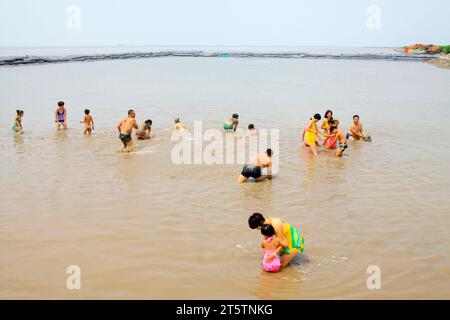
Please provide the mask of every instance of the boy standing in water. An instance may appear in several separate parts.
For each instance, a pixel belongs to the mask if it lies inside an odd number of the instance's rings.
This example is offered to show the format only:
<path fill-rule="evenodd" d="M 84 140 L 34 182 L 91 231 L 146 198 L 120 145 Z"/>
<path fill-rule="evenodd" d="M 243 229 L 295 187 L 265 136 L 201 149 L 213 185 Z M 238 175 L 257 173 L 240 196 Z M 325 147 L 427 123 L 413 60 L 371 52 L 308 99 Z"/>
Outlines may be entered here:
<path fill-rule="evenodd" d="M 55 120 L 56 128 L 59 130 L 61 126 L 62 125 L 64 129 L 67 129 L 67 111 L 65 107 L 65 103 L 62 101 L 60 101 L 59 100 L 57 109 L 55 111 Z"/>
<path fill-rule="evenodd" d="M 133 146 L 132 137 L 131 138 L 133 128 L 138 129 L 138 125 L 135 119 L 135 114 L 134 110 L 130 109 L 129 111 L 128 109 L 128 118 L 122 119 L 119 123 L 117 127 L 117 128 L 119 132 L 119 138 L 122 142 L 124 146 L 121 152 L 125 151 L 129 152 L 133 150 Z"/>
<path fill-rule="evenodd" d="M 228 132 L 232 130 L 235 132 L 237 128 L 239 121 L 238 122 L 239 115 L 237 114 L 233 114 L 231 118 L 225 121 L 223 128 Z"/>
<path fill-rule="evenodd" d="M 23 129 L 21 121 L 24 114 L 24 111 L 22 110 L 16 110 L 17 115 L 15 117 L 13 123 L 12 129 L 14 133 L 18 133 L 22 134 L 23 133 Z"/>
<path fill-rule="evenodd" d="M 94 122 L 92 116 L 90 115 L 90 111 L 89 109 L 85 109 L 84 111 L 85 115 L 84 116 L 83 121 L 80 122 L 84 124 L 83 134 L 91 134 L 94 129 Z"/>
<path fill-rule="evenodd" d="M 331 128 L 330 126 L 330 134 L 335 135 L 338 143 L 338 148 L 336 152 L 336 156 L 339 157 L 341 157 L 343 153 L 348 147 L 347 143 L 347 139 L 345 133 L 337 128 L 336 126 L 332 126 Z"/>
<path fill-rule="evenodd" d="M 371 142 L 371 137 L 366 135 L 366 134 L 361 123 L 360 124 L 360 119 L 358 115 L 354 115 L 353 118 L 353 122 L 349 129 L 349 131 L 346 136 L 347 139 L 354 140 L 362 140 L 367 142 Z"/>

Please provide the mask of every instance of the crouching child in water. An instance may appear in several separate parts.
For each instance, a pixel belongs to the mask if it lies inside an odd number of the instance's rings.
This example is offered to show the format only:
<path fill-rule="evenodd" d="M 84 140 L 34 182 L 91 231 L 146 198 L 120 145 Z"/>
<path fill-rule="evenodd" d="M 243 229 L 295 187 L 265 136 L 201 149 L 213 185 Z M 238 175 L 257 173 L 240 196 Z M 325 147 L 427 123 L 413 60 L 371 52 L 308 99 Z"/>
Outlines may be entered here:
<path fill-rule="evenodd" d="M 18 110 L 16 111 L 17 115 L 14 118 L 13 122 L 12 129 L 14 133 L 18 133 L 22 134 L 23 132 L 22 122 L 22 118 L 24 114 L 24 111 L 22 110 Z"/>
<path fill-rule="evenodd" d="M 281 267 L 281 262 L 279 254 L 283 250 L 284 246 L 288 246 L 288 242 L 277 237 L 274 228 L 269 224 L 264 224 L 261 228 L 261 234 L 264 235 L 264 240 L 262 240 L 261 245 L 264 251 L 264 257 L 262 262 L 262 266 L 265 271 L 270 272 L 278 272 Z"/>
<path fill-rule="evenodd" d="M 338 143 L 338 147 L 336 152 L 336 156 L 339 157 L 341 157 L 344 151 L 348 148 L 347 139 L 345 133 L 334 126 L 330 127 L 330 134 L 336 136 L 336 139 Z"/>

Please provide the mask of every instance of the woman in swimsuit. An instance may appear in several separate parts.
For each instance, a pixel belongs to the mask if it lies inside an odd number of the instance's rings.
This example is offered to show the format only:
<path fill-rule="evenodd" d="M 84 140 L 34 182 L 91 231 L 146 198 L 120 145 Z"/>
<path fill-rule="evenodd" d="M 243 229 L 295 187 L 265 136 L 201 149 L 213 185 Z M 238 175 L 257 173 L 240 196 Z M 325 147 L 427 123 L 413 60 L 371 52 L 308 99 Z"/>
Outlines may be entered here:
<path fill-rule="evenodd" d="M 305 128 L 304 133 L 304 146 L 309 147 L 314 155 L 317 156 L 317 139 L 321 139 L 320 137 L 320 133 L 318 130 L 317 125 L 316 123 L 321 119 L 321 115 L 319 114 L 315 114 L 313 118 L 310 119 L 310 121 L 309 125 Z"/>
<path fill-rule="evenodd" d="M 255 212 L 249 217 L 248 222 L 250 229 L 256 229 L 261 230 L 265 224 L 270 224 L 273 228 L 275 232 L 276 237 L 280 239 L 283 246 L 283 250 L 279 254 L 282 268 L 283 267 L 287 266 L 294 257 L 299 253 L 304 252 L 304 238 L 302 233 L 285 221 L 278 218 L 272 217 L 265 218 L 261 213 Z M 273 254 L 264 258 L 269 262 L 277 257 Z M 285 242 L 285 241 L 287 241 L 287 246 Z"/>
<path fill-rule="evenodd" d="M 64 129 L 67 129 L 67 111 L 65 107 L 65 103 L 63 101 L 59 101 L 58 103 L 58 107 L 55 112 L 55 120 L 56 128 L 59 130 L 61 126 L 62 125 Z"/>
<path fill-rule="evenodd" d="M 324 138 L 323 145 L 326 145 L 327 139 L 326 135 L 325 134 L 329 134 L 329 129 L 331 125 L 330 122 L 334 121 L 333 120 L 333 113 L 331 110 L 327 110 L 324 115 L 324 119 L 322 123 L 321 128 L 322 129 L 324 133 Z"/>
<path fill-rule="evenodd" d="M 23 130 L 21 120 L 24 114 L 24 111 L 22 110 L 16 110 L 17 114 L 14 119 L 12 127 L 13 132 L 16 133 L 23 133 Z"/>

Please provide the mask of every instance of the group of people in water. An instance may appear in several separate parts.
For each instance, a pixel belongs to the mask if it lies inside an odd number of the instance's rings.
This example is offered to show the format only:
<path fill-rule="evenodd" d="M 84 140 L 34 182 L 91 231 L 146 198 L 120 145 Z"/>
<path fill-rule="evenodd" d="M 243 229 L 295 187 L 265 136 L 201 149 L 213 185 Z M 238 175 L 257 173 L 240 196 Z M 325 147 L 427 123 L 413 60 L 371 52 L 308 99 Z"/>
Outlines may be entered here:
<path fill-rule="evenodd" d="M 304 146 L 310 150 L 314 156 L 318 155 L 319 142 L 322 142 L 322 146 L 326 149 L 334 149 L 336 157 L 341 157 L 344 152 L 348 147 L 348 140 L 356 140 L 371 141 L 371 137 L 366 134 L 358 115 L 353 115 L 353 122 L 346 133 L 339 129 L 339 120 L 335 119 L 331 110 L 327 110 L 324 115 L 320 128 L 321 130 L 318 129 L 318 122 L 322 119 L 321 115 L 317 113 L 309 119 L 309 123 L 304 129 L 301 136 Z M 119 138 L 123 144 L 122 152 L 130 152 L 134 149 L 132 135 L 133 129 L 135 129 L 136 138 L 142 140 L 151 139 L 152 119 L 145 120 L 140 129 L 136 120 L 136 112 L 131 108 L 128 112 L 128 117 L 124 118 L 118 123 L 117 128 L 119 134 Z M 245 164 L 238 178 L 238 183 L 247 182 L 250 178 L 258 183 L 266 178 L 272 180 L 272 161 L 273 149 L 267 149 L 266 151 L 258 154 L 247 164 Z M 67 129 L 67 110 L 63 101 L 58 101 L 56 109 L 54 113 L 56 129 Z M 94 121 L 89 109 L 85 109 L 82 121 L 84 134 L 89 135 L 94 131 Z M 236 132 L 239 122 L 239 115 L 235 113 L 228 119 L 224 122 L 223 127 L 226 132 Z M 12 128 L 15 133 L 23 133 L 22 118 L 25 112 L 22 110 L 17 110 L 17 114 L 14 119 Z M 179 118 L 174 119 L 174 130 L 184 131 L 188 129 L 182 124 Z M 248 125 L 247 135 L 252 136 L 257 135 L 257 131 L 253 123 Z M 262 170 L 267 169 L 267 175 L 263 177 Z"/>
<path fill-rule="evenodd" d="M 339 120 L 333 118 L 333 112 L 330 110 L 326 110 L 321 126 L 322 132 L 317 128 L 317 124 L 321 119 L 321 115 L 317 113 L 312 117 L 302 133 L 302 140 L 305 146 L 310 149 L 314 156 L 318 154 L 317 149 L 319 145 L 318 139 L 319 141 L 320 139 L 326 149 L 336 149 L 335 155 L 339 158 L 348 147 L 347 140 L 356 140 L 371 141 L 371 137 L 366 134 L 360 120 L 359 115 L 354 115 L 352 124 L 349 128 L 348 132 L 346 133 L 339 129 Z"/>
<path fill-rule="evenodd" d="M 260 213 L 253 213 L 248 220 L 249 228 L 258 229 L 264 237 L 261 244 L 264 254 L 262 265 L 263 269 L 268 272 L 277 272 L 283 267 L 287 266 L 296 255 L 304 250 L 304 237 L 297 229 L 281 219 L 272 217 L 266 218 Z M 353 115 L 353 122 L 346 133 L 339 129 L 339 120 L 335 119 L 331 110 L 325 112 L 319 131 L 318 122 L 323 118 L 318 113 L 311 117 L 308 124 L 304 129 L 301 136 L 304 146 L 310 150 L 314 156 L 318 155 L 319 140 L 325 149 L 335 149 L 335 155 L 339 158 L 348 147 L 348 140 L 354 140 L 371 141 L 371 137 L 366 134 L 358 115 Z M 151 139 L 152 120 L 148 119 L 144 121 L 143 125 L 139 128 L 134 110 L 130 109 L 127 117 L 120 120 L 117 126 L 119 138 L 123 144 L 123 151 L 133 151 L 133 144 L 132 133 L 135 128 L 136 139 Z M 238 179 L 238 183 L 246 182 L 251 178 L 257 182 L 262 181 L 266 178 L 272 180 L 272 163 L 273 149 L 267 149 L 266 151 L 258 154 L 249 163 L 245 164 Z M 67 129 L 67 110 L 63 101 L 59 101 L 54 114 L 56 129 Z M 85 109 L 83 118 L 80 122 L 83 126 L 83 134 L 90 135 L 94 130 L 94 121 L 89 109 Z M 234 114 L 224 122 L 223 129 L 227 132 L 236 132 L 239 122 L 239 114 Z M 24 110 L 17 110 L 17 114 L 14 119 L 12 128 L 14 133 L 23 133 L 22 118 L 24 114 Z M 180 119 L 176 118 L 172 129 L 182 131 L 187 130 L 186 126 L 181 123 Z M 258 135 L 254 124 L 249 124 L 246 136 Z M 264 178 L 262 169 L 267 169 L 267 174 Z"/>

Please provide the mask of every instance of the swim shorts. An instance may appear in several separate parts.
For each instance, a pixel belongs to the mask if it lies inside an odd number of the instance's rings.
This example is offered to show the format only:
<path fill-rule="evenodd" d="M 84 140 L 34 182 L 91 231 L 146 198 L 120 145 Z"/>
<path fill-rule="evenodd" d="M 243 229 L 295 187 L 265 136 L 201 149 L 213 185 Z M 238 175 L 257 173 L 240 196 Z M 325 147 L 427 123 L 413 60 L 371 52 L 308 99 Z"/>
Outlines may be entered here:
<path fill-rule="evenodd" d="M 348 147 L 347 143 L 343 142 L 345 143 L 341 143 L 340 141 L 338 149 L 342 151 L 342 152 L 346 150 Z"/>
<path fill-rule="evenodd" d="M 232 130 L 234 129 L 234 125 L 226 123 L 223 125 L 223 128 L 226 130 Z"/>
<path fill-rule="evenodd" d="M 124 143 L 126 143 L 132 140 L 131 135 L 132 134 L 122 134 L 122 132 L 119 136 L 119 139 Z"/>
<path fill-rule="evenodd" d="M 247 178 L 249 178 L 251 177 L 255 179 L 259 178 L 262 176 L 261 171 L 261 167 L 259 166 L 251 166 L 245 165 L 242 170 L 241 175 Z"/>

